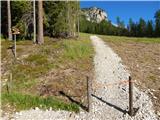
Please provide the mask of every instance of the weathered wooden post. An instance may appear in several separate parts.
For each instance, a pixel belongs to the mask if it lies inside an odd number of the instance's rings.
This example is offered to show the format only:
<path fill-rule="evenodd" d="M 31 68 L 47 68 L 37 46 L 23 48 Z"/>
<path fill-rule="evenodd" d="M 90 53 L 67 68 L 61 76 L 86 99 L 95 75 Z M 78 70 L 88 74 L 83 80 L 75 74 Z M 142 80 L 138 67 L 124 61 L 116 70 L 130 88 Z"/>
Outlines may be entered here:
<path fill-rule="evenodd" d="M 14 55 L 16 59 L 16 34 L 14 34 Z"/>
<path fill-rule="evenodd" d="M 129 76 L 129 115 L 132 116 L 133 116 L 133 83 L 131 79 L 131 76 Z"/>
<path fill-rule="evenodd" d="M 12 89 L 12 74 L 11 72 L 9 78 L 10 82 L 9 80 L 10 84 L 10 88 Z"/>
<path fill-rule="evenodd" d="M 12 85 L 12 73 L 10 73 L 9 76 L 9 78 L 8 78 L 6 87 L 8 95 L 10 93 Z"/>
<path fill-rule="evenodd" d="M 88 106 L 88 112 L 90 112 L 91 108 L 91 81 L 88 76 L 86 77 L 87 81 L 87 92 Z"/>
<path fill-rule="evenodd" d="M 9 86 L 8 80 L 7 82 L 6 88 L 8 95 L 10 93 Z"/>

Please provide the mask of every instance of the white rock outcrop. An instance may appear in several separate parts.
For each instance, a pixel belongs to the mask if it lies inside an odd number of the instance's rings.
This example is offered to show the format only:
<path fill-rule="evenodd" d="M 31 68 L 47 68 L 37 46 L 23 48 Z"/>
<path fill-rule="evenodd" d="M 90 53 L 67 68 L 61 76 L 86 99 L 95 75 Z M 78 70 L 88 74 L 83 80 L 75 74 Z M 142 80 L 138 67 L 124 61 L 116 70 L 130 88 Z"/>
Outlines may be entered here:
<path fill-rule="evenodd" d="M 103 10 L 99 8 L 95 7 L 91 7 L 89 8 L 83 8 L 82 10 L 82 14 L 85 15 L 87 20 L 93 22 L 99 23 L 104 20 L 108 20 L 108 18 L 107 13 Z"/>

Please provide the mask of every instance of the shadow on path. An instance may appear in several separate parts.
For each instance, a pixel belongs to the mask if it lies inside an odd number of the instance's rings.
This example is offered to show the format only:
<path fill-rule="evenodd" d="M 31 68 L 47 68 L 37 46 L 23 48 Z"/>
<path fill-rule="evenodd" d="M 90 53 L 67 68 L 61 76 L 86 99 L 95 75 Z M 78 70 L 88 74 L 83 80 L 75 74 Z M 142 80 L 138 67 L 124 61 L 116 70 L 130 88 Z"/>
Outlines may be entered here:
<path fill-rule="evenodd" d="M 110 106 L 111 107 L 112 107 L 125 114 L 129 112 L 127 111 L 122 109 L 106 101 L 105 102 L 102 98 L 95 96 L 97 95 L 91 94 L 92 96 L 96 98 L 102 102 L 103 102 Z"/>
<path fill-rule="evenodd" d="M 68 95 L 62 91 L 59 91 L 60 94 L 68 98 L 71 102 L 75 103 L 81 107 L 83 109 L 87 111 L 89 109 L 81 103 L 77 101 L 72 98 L 70 98 L 72 97 Z"/>

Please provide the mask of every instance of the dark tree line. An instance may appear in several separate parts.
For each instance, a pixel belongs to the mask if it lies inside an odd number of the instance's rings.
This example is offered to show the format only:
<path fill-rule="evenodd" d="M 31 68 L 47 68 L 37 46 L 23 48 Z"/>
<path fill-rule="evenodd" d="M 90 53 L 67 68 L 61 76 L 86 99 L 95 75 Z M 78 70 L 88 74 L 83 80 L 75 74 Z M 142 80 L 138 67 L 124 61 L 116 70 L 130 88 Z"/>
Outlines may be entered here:
<path fill-rule="evenodd" d="M 132 18 L 131 20 L 130 18 L 129 23 L 125 28 L 124 22 L 119 19 L 121 18 L 117 17 L 117 26 L 114 25 L 110 22 L 112 21 L 107 21 L 105 20 L 99 23 L 90 22 L 85 19 L 85 16 L 81 16 L 80 23 L 80 31 L 82 32 L 98 34 L 109 35 L 125 36 L 138 37 L 160 37 L 160 10 L 157 10 L 154 17 L 155 19 L 155 21 L 149 20 L 150 21 L 146 21 L 142 18 L 139 19 L 139 22 L 133 22 Z"/>
<path fill-rule="evenodd" d="M 42 38 L 44 32 L 44 35 L 48 35 L 52 37 L 74 37 L 78 36 L 78 31 L 80 30 L 77 30 L 79 25 L 78 19 L 79 17 L 77 16 L 80 8 L 79 5 L 79 1 L 71 1 L 67 0 L 69 1 L 36 1 L 35 4 L 36 13 L 35 11 L 36 20 L 37 38 L 41 41 L 40 44 L 44 42 Z M 33 39 L 34 27 L 34 14 L 33 9 L 34 11 L 34 5 L 33 1 L 11 1 L 9 0 L 9 5 L 7 1 L 1 1 L 1 24 L 1 30 L 2 34 L 0 35 L 6 38 L 10 38 L 9 34 L 8 33 L 8 29 L 11 27 L 15 27 L 19 29 L 21 34 L 17 36 L 20 39 Z M 11 11 L 10 17 L 8 17 L 8 13 L 10 13 Z M 9 25 L 11 22 L 11 26 Z"/>
<path fill-rule="evenodd" d="M 150 20 L 146 21 L 141 18 L 140 18 L 139 22 L 133 22 L 131 18 L 127 27 L 125 27 L 123 20 L 122 22 L 118 16 L 117 19 L 117 25 L 119 26 L 115 26 L 110 22 L 112 21 L 105 21 L 105 20 L 100 23 L 96 23 L 87 21 L 85 17 L 86 16 L 80 15 L 80 6 L 79 2 L 75 1 L 71 1 L 67 0 L 69 1 L 43 1 L 42 3 L 38 1 L 37 0 L 35 5 L 36 13 L 36 20 L 37 18 L 36 26 L 38 39 L 43 42 L 44 41 L 39 38 L 40 34 L 41 36 L 46 35 L 53 37 L 74 37 L 78 36 L 79 31 L 82 32 L 99 34 L 110 35 L 128 36 L 143 37 L 160 37 L 160 10 L 158 10 L 155 14 L 155 21 Z M 2 32 L 1 36 L 11 39 L 10 32 L 9 28 L 14 26 L 19 29 L 21 33 L 21 34 L 17 36 L 21 39 L 33 39 L 33 35 L 35 27 L 34 24 L 34 14 L 33 10 L 34 8 L 33 1 L 12 1 L 8 0 L 9 2 L 5 1 L 1 1 L 1 32 Z M 41 28 L 41 31 L 38 29 Z M 43 24 L 38 24 L 41 23 Z"/>

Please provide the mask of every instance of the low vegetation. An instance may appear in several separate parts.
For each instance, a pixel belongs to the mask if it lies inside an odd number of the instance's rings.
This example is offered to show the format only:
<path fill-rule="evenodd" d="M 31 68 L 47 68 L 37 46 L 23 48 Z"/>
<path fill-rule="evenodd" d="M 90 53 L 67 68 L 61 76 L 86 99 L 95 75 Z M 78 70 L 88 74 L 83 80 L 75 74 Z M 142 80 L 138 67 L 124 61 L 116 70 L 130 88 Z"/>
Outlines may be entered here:
<path fill-rule="evenodd" d="M 92 49 L 90 49 L 91 47 L 90 41 L 83 41 L 83 44 L 82 41 L 65 41 L 63 45 L 64 47 L 64 57 L 68 59 L 84 59 L 89 56 L 92 52 Z"/>
<path fill-rule="evenodd" d="M 10 49 L 13 43 L 9 41 L 2 41 L 2 104 L 2 109 L 8 112 L 8 105 L 12 107 L 16 110 L 28 109 L 30 108 L 39 107 L 39 105 L 44 106 L 41 108 L 48 108 L 50 105 L 54 109 L 61 109 L 74 111 L 78 112 L 80 104 L 86 105 L 85 99 L 86 95 L 86 74 L 91 76 L 92 72 L 92 63 L 93 49 L 89 39 L 89 36 L 85 34 L 81 34 L 81 37 L 77 39 L 56 39 L 45 37 L 45 42 L 43 46 L 40 46 L 32 44 L 32 41 L 27 40 L 23 41 L 17 41 L 17 59 L 15 60 L 13 56 L 12 50 Z M 77 102 L 70 101 L 67 97 L 68 95 Z M 63 90 L 66 94 L 61 94 Z M 12 78 L 8 77 L 12 74 Z"/>
<path fill-rule="evenodd" d="M 145 38 L 131 37 L 124 37 L 120 36 L 122 37 L 118 36 L 109 36 L 101 35 L 99 36 L 105 39 L 110 42 L 135 42 L 140 43 L 138 42 L 143 43 L 160 43 L 160 39 L 158 38 L 149 38 L 143 37 Z"/>
<path fill-rule="evenodd" d="M 68 104 L 58 99 L 56 99 L 52 97 L 42 98 L 38 96 L 28 95 L 17 93 L 12 93 L 10 94 L 6 93 L 2 93 L 2 104 L 9 103 L 13 106 L 17 107 L 16 108 L 16 110 L 23 110 L 37 107 L 45 109 L 49 109 L 51 108 L 55 110 L 61 109 L 64 110 L 73 111 L 78 112 L 79 110 L 79 106 L 73 103 Z"/>

